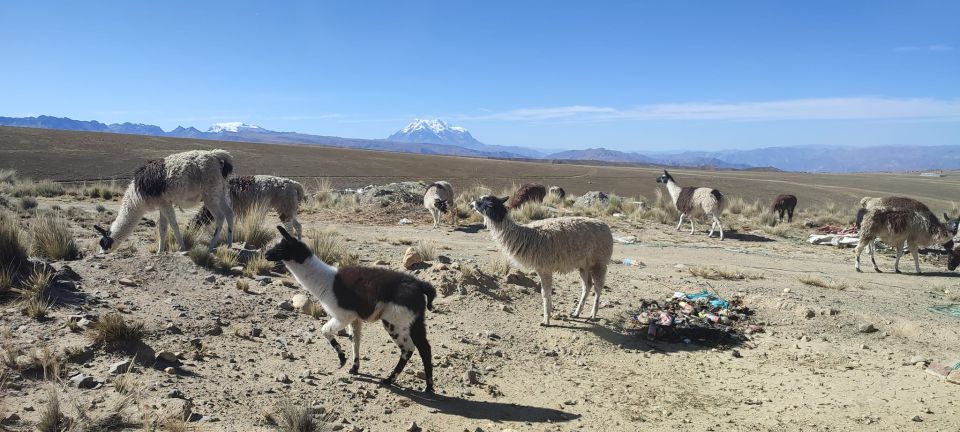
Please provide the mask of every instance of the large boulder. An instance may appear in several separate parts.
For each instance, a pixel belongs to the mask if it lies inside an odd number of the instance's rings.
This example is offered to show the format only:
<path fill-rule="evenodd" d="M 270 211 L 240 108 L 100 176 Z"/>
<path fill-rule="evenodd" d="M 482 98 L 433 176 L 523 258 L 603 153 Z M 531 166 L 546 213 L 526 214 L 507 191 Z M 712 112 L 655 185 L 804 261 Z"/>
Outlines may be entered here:
<path fill-rule="evenodd" d="M 590 191 L 577 198 L 573 206 L 582 207 L 591 207 L 595 205 L 607 205 L 609 202 L 609 197 L 606 193 L 599 191 Z"/>
<path fill-rule="evenodd" d="M 418 182 L 406 182 L 392 183 L 384 185 L 373 185 L 365 187 L 357 191 L 358 200 L 361 204 L 385 207 L 394 204 L 406 204 L 421 205 L 423 201 L 423 196 L 426 191 L 426 186 Z"/>

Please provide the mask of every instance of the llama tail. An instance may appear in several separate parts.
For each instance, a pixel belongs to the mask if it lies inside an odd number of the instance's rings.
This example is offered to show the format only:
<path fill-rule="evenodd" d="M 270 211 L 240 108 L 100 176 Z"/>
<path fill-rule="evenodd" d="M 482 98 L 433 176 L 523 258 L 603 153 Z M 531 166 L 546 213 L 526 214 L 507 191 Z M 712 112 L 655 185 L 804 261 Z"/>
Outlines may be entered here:
<path fill-rule="evenodd" d="M 864 217 L 868 210 L 865 208 L 861 208 L 857 210 L 856 219 L 856 223 L 855 225 L 858 230 L 860 230 Z"/>
<path fill-rule="evenodd" d="M 298 202 L 303 202 L 306 198 L 306 196 L 303 187 L 299 182 L 293 181 L 292 183 L 293 185 L 296 190 L 298 197 Z"/>
<path fill-rule="evenodd" d="M 421 282 L 421 288 L 423 292 L 427 299 L 427 303 L 426 305 L 427 309 L 432 311 L 434 307 L 433 302 L 436 296 L 436 290 L 431 284 L 426 282 Z"/>
<path fill-rule="evenodd" d="M 230 175 L 233 171 L 233 163 L 232 156 L 226 150 L 220 149 L 215 149 L 210 151 L 221 163 L 221 172 L 223 177 L 225 178 Z"/>

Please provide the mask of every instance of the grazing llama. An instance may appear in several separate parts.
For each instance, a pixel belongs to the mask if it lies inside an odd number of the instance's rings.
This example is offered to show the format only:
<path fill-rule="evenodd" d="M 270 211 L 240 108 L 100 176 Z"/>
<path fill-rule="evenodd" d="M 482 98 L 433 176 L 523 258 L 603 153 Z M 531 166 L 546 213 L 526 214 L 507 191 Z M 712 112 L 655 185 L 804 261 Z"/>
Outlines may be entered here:
<path fill-rule="evenodd" d="M 521 186 L 515 191 L 509 201 L 508 207 L 512 209 L 518 208 L 527 202 L 542 202 L 547 193 L 547 189 L 544 185 L 532 183 L 528 183 Z"/>
<path fill-rule="evenodd" d="M 302 238 L 302 226 L 297 218 L 300 203 L 305 199 L 304 189 L 300 183 L 290 179 L 268 175 L 234 177 L 229 180 L 230 195 L 233 209 L 237 217 L 242 217 L 255 208 L 258 203 L 265 203 L 277 212 L 281 223 L 290 230 L 295 232 L 298 238 Z M 196 227 L 204 226 L 213 221 L 213 215 L 205 205 L 194 218 L 191 224 Z"/>
<path fill-rule="evenodd" d="M 566 198 L 566 193 L 564 189 L 562 187 L 558 186 L 551 186 L 548 192 L 562 200 Z"/>
<path fill-rule="evenodd" d="M 346 362 L 346 357 L 335 337 L 336 333 L 350 325 L 353 339 L 353 361 L 350 374 L 359 374 L 361 329 L 364 322 L 382 321 L 384 327 L 401 350 L 400 358 L 392 373 L 382 381 L 382 385 L 391 385 L 403 369 L 415 350 L 419 352 L 424 368 L 426 380 L 425 392 L 431 395 L 434 391 L 431 347 L 426 337 L 425 310 L 432 309 L 436 292 L 433 286 L 407 274 L 377 267 L 344 267 L 339 269 L 321 261 L 303 242 L 292 237 L 283 227 L 278 226 L 282 239 L 264 255 L 269 261 L 283 262 L 301 286 L 315 296 L 330 319 L 322 328 L 322 333 L 337 353 L 341 368 Z"/>
<path fill-rule="evenodd" d="M 895 208 L 875 207 L 863 212 L 859 229 L 859 243 L 856 248 L 855 269 L 860 272 L 860 257 L 864 248 L 869 248 L 870 257 L 876 272 L 881 272 L 876 262 L 874 240 L 879 239 L 896 250 L 895 273 L 900 273 L 899 262 L 903 254 L 904 242 L 912 255 L 915 263 L 916 274 L 921 274 L 918 253 L 919 247 L 934 244 L 942 245 L 950 257 L 948 266 L 952 271 L 960 260 L 953 248 L 953 233 L 948 230 L 926 206 L 922 208 Z"/>
<path fill-rule="evenodd" d="M 771 213 L 777 213 L 779 217 L 779 222 L 782 222 L 785 214 L 788 216 L 788 223 L 792 222 L 794 211 L 798 201 L 796 196 L 788 194 L 781 194 L 776 197 L 771 208 Z"/>
<path fill-rule="evenodd" d="M 495 242 L 504 254 L 520 266 L 535 270 L 540 277 L 543 306 L 543 319 L 540 325 L 549 326 L 552 310 L 553 273 L 562 273 L 578 270 L 582 281 L 582 293 L 572 315 L 578 317 L 591 287 L 594 292 L 594 302 L 590 318 L 595 319 L 598 311 L 600 295 L 604 285 L 608 264 L 612 255 L 613 243 L 610 227 L 599 220 L 582 217 L 563 217 L 546 219 L 523 225 L 516 224 L 509 216 L 505 203 L 508 199 L 485 195 L 472 203 L 474 210 L 481 214 Z"/>
<path fill-rule="evenodd" d="M 105 253 L 130 234 L 146 211 L 159 208 L 159 214 L 157 225 L 159 236 L 158 254 L 166 249 L 166 235 L 168 223 L 172 229 L 180 250 L 185 251 L 187 247 L 182 238 L 176 219 L 174 205 L 182 206 L 203 202 L 213 215 L 215 230 L 208 248 L 213 250 L 219 242 L 223 222 L 227 221 L 227 244 L 233 243 L 234 214 L 230 204 L 226 178 L 233 170 L 232 159 L 228 151 L 217 149 L 212 151 L 195 150 L 170 155 L 162 159 L 150 160 L 136 170 L 123 198 L 117 217 L 108 231 L 98 226 L 94 227 L 101 236 L 99 243 L 101 253 Z"/>
<path fill-rule="evenodd" d="M 705 187 L 680 187 L 665 169 L 664 174 L 658 178 L 656 182 L 665 184 L 674 204 L 680 215 L 677 228 L 679 232 L 685 216 L 690 217 L 691 234 L 695 233 L 694 222 L 694 217 L 703 214 L 711 216 L 713 221 L 707 237 L 712 237 L 715 228 L 719 230 L 719 239 L 724 240 L 724 231 L 720 220 L 720 216 L 726 204 L 724 197 L 719 190 Z"/>
<path fill-rule="evenodd" d="M 455 228 L 458 223 L 458 212 L 454 201 L 455 197 L 453 188 L 451 184 L 445 181 L 439 181 L 429 185 L 423 197 L 423 205 L 431 214 L 433 218 L 433 228 L 437 228 L 441 220 L 441 214 L 451 213 L 451 223 Z"/>

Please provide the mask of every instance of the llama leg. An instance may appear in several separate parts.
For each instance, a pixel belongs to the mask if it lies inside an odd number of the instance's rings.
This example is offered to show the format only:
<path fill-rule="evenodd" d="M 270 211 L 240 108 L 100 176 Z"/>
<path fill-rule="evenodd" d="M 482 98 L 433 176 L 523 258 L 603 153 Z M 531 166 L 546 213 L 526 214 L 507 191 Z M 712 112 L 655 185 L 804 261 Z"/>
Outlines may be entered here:
<path fill-rule="evenodd" d="M 712 238 L 716 225 L 716 219 L 713 219 L 711 225 L 710 230 L 708 233 L 708 238 Z"/>
<path fill-rule="evenodd" d="M 689 217 L 691 228 L 690 234 L 693 235 L 695 232 L 694 217 Z"/>
<path fill-rule="evenodd" d="M 335 350 L 337 354 L 340 363 L 339 367 L 343 367 L 346 362 L 346 356 L 339 344 L 335 338 L 336 333 L 345 328 L 350 323 L 343 322 L 335 317 L 329 320 L 321 329 L 322 334 L 328 341 Z"/>
<path fill-rule="evenodd" d="M 873 242 L 873 240 L 871 240 L 871 241 L 868 245 L 872 263 L 876 272 L 881 272 L 881 271 L 878 266 L 875 259 L 875 246 Z"/>
<path fill-rule="evenodd" d="M 795 209 L 791 208 L 789 209 L 788 210 L 788 223 L 792 223 L 792 221 L 794 210 Z"/>
<path fill-rule="evenodd" d="M 865 246 L 865 242 L 864 241 L 860 241 L 856 247 L 855 250 L 855 269 L 858 273 L 862 271 L 860 267 L 860 258 L 863 250 Z"/>
<path fill-rule="evenodd" d="M 593 269 L 592 277 L 595 294 L 593 307 L 590 319 L 592 320 L 596 319 L 600 302 L 601 292 L 604 286 L 606 273 L 607 269 L 605 264 L 599 265 Z"/>
<path fill-rule="evenodd" d="M 291 222 L 290 222 L 293 227 L 296 231 L 296 233 L 298 240 L 302 239 L 302 225 L 298 220 L 295 212 L 290 218 Z"/>
<path fill-rule="evenodd" d="M 895 273 L 902 273 L 899 269 L 899 262 L 902 256 L 903 252 L 903 246 L 902 244 L 898 244 L 895 248 L 896 255 L 895 262 Z"/>
<path fill-rule="evenodd" d="M 399 374 L 402 372 L 406 364 L 412 355 L 415 347 L 412 341 L 409 327 L 401 328 L 384 320 L 384 324 L 391 336 L 393 340 L 401 350 L 401 354 L 397 364 L 389 376 L 385 378 L 381 381 L 381 385 L 391 385 Z"/>
<path fill-rule="evenodd" d="M 916 273 L 918 275 L 922 274 L 919 264 L 918 248 L 917 245 L 913 244 L 908 244 L 908 248 L 909 248 L 912 255 L 915 263 Z"/>
<path fill-rule="evenodd" d="M 713 217 L 714 220 L 717 225 L 717 228 L 719 232 L 719 237 L 721 241 L 724 239 L 724 232 L 721 220 L 720 221 L 719 215 L 714 214 Z"/>
<path fill-rule="evenodd" d="M 440 219 L 439 215 L 439 211 L 437 209 L 431 208 L 430 211 L 433 221 L 433 228 L 437 228 L 439 224 L 439 219 Z"/>
<path fill-rule="evenodd" d="M 427 339 L 424 318 L 421 314 L 413 323 L 410 330 L 410 335 L 413 343 L 416 347 L 423 363 L 426 385 L 423 393 L 434 394 L 433 377 L 432 356 L 431 347 Z"/>
<path fill-rule="evenodd" d="M 590 290 L 591 286 L 591 275 L 588 269 L 582 268 L 578 270 L 582 281 L 582 290 L 581 295 L 577 304 L 572 314 L 573 317 L 579 317 L 586 298 Z"/>
<path fill-rule="evenodd" d="M 454 206 L 455 207 L 451 209 L 451 215 L 453 226 L 454 228 L 458 227 L 458 221 L 459 217 L 457 208 Z"/>
<path fill-rule="evenodd" d="M 681 228 L 685 214 L 681 212 L 678 224 L 676 229 L 678 232 Z"/>
<path fill-rule="evenodd" d="M 550 316 L 552 312 L 552 273 L 544 272 L 537 272 L 541 280 L 541 291 L 543 303 L 543 319 L 541 323 L 542 326 L 550 326 Z"/>
<path fill-rule="evenodd" d="M 228 196 L 225 195 L 219 200 L 223 217 L 226 221 L 227 225 L 227 234 L 226 243 L 228 246 L 233 244 L 234 236 L 235 214 L 233 210 Z"/>
<path fill-rule="evenodd" d="M 353 342 L 353 357 L 352 366 L 348 373 L 353 374 L 357 374 L 359 370 L 360 360 L 359 351 L 360 353 L 360 345 L 362 326 L 362 320 L 358 319 L 350 323 Z"/>
<path fill-rule="evenodd" d="M 224 217 L 221 206 L 217 204 L 214 200 L 210 199 L 204 200 L 204 204 L 210 212 L 212 217 L 212 225 L 214 228 L 210 243 L 208 245 L 208 250 L 214 250 L 219 243 L 220 236 L 224 220 Z"/>
<path fill-rule="evenodd" d="M 161 213 L 165 213 L 167 221 L 171 228 L 178 245 L 180 251 L 182 252 L 187 250 L 186 246 L 180 231 L 178 225 L 176 218 L 176 214 L 174 209 L 172 205 L 167 204 L 160 207 Z"/>
<path fill-rule="evenodd" d="M 158 238 L 158 244 L 156 254 L 160 254 L 166 251 L 167 220 L 162 207 L 161 208 L 157 222 Z"/>

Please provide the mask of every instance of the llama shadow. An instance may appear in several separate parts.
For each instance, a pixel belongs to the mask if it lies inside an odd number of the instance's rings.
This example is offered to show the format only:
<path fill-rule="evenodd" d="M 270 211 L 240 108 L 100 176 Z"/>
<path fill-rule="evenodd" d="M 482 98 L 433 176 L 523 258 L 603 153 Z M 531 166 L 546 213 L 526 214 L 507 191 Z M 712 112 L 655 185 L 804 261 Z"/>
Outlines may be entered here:
<path fill-rule="evenodd" d="M 960 277 L 960 273 L 947 271 L 924 271 L 923 273 L 916 276 L 930 276 L 934 277 L 955 278 Z M 909 274 L 916 275 L 915 273 L 900 273 L 903 274 Z"/>
<path fill-rule="evenodd" d="M 566 324 L 551 324 L 552 327 L 589 332 L 608 343 L 623 349 L 643 350 L 647 351 L 651 350 L 663 353 L 703 351 L 715 348 L 730 348 L 737 347 L 743 344 L 743 340 L 731 336 L 729 332 L 717 327 L 699 327 L 684 329 L 682 336 L 678 334 L 668 334 L 666 338 L 650 340 L 638 332 L 625 331 L 616 327 L 609 327 L 581 318 L 567 318 L 562 321 Z M 682 339 L 689 339 L 691 343 L 685 343 Z"/>
<path fill-rule="evenodd" d="M 564 422 L 581 418 L 579 414 L 571 413 L 560 410 L 549 408 L 498 402 L 476 401 L 451 396 L 433 395 L 427 395 L 421 392 L 389 385 L 386 389 L 399 396 L 403 396 L 413 402 L 441 413 L 470 419 L 485 420 L 496 422 L 509 421 L 515 422 L 546 423 Z"/>
<path fill-rule="evenodd" d="M 486 226 L 480 222 L 476 224 L 466 225 L 461 225 L 453 229 L 453 231 L 457 231 L 472 234 L 476 234 Z"/>
<path fill-rule="evenodd" d="M 725 232 L 725 239 L 733 239 L 738 241 L 751 242 L 774 242 L 775 240 L 770 238 L 748 233 L 732 232 Z"/>

